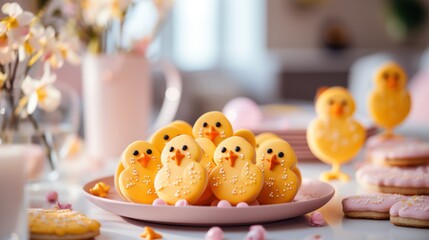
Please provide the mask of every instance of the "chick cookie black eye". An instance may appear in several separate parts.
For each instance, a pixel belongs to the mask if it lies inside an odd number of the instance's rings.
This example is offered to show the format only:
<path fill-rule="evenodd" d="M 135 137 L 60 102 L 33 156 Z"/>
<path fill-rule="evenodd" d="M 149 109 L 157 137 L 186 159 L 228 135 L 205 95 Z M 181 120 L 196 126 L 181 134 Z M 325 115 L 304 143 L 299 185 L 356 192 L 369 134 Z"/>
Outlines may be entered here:
<path fill-rule="evenodd" d="M 152 150 L 151 149 L 147 149 L 146 153 L 150 155 L 151 153 L 152 155 Z"/>
<path fill-rule="evenodd" d="M 386 81 L 389 77 L 389 74 L 387 72 L 383 74 L 383 77 Z"/>
<path fill-rule="evenodd" d="M 174 147 L 171 147 L 169 151 L 172 152 L 174 151 Z"/>
<path fill-rule="evenodd" d="M 139 155 L 139 151 L 137 150 L 136 149 L 133 153 L 134 157 L 135 156 Z"/>
<path fill-rule="evenodd" d="M 334 100 L 330 99 L 329 101 L 329 105 L 333 105 L 334 104 Z"/>
<path fill-rule="evenodd" d="M 393 77 L 396 81 L 399 80 L 399 74 L 397 73 L 395 73 Z"/>
<path fill-rule="evenodd" d="M 187 150 L 188 148 L 187 144 L 186 146 L 185 144 L 182 148 L 183 151 Z"/>
<path fill-rule="evenodd" d="M 284 153 L 282 152 L 281 151 L 278 155 L 278 157 L 282 158 L 283 156 L 284 158 Z"/>
<path fill-rule="evenodd" d="M 235 151 L 238 152 L 242 149 L 238 146 L 236 146 Z"/>
<path fill-rule="evenodd" d="M 225 153 L 227 150 L 224 146 L 221 150 L 222 153 Z"/>
<path fill-rule="evenodd" d="M 268 154 L 271 154 L 273 151 L 270 147 L 267 151 Z"/>
<path fill-rule="evenodd" d="M 218 127 L 221 127 L 221 123 L 220 122 L 216 122 L 215 126 L 216 124 L 216 127 L 220 128 Z"/>
<path fill-rule="evenodd" d="M 204 122 L 203 125 L 204 128 L 208 126 L 207 122 Z"/>
<path fill-rule="evenodd" d="M 164 135 L 163 139 L 166 140 L 170 139 L 169 138 L 169 135 Z"/>
<path fill-rule="evenodd" d="M 347 104 L 347 101 L 345 100 L 344 100 L 340 103 L 344 106 L 348 105 Z"/>

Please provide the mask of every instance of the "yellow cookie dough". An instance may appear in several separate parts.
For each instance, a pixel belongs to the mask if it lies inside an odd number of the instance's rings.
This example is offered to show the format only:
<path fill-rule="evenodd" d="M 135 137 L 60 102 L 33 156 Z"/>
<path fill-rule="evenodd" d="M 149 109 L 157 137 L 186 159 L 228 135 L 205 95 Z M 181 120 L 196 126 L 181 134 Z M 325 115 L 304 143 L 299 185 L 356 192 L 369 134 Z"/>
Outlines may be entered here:
<path fill-rule="evenodd" d="M 178 200 L 183 199 L 187 200 L 191 204 L 195 203 L 202 195 L 207 185 L 207 173 L 204 167 L 199 162 L 201 157 L 202 151 L 200 147 L 192 137 L 187 135 L 181 135 L 168 142 L 161 154 L 161 159 L 163 166 L 155 177 L 155 188 L 160 198 L 170 205 L 174 205 Z"/>
<path fill-rule="evenodd" d="M 397 64 L 393 62 L 390 62 L 383 65 L 376 73 L 374 79 L 375 85 L 375 89 L 371 91 L 368 101 L 368 108 L 371 116 L 376 124 L 386 129 L 388 133 L 392 134 L 393 128 L 401 123 L 407 116 L 411 108 L 411 97 L 406 87 L 407 77 L 405 71 Z"/>
<path fill-rule="evenodd" d="M 163 152 L 162 151 L 166 144 L 174 138 L 182 134 L 183 134 L 183 132 L 175 127 L 171 126 L 168 126 L 161 128 L 154 133 L 150 138 L 149 142 L 157 148 L 159 152 Z"/>
<path fill-rule="evenodd" d="M 233 205 L 243 202 L 250 203 L 256 199 L 262 188 L 264 179 L 262 171 L 252 162 L 255 156 L 255 151 L 251 144 L 247 142 L 244 138 L 236 136 L 232 136 L 219 144 L 216 149 L 214 155 L 214 160 L 217 165 L 210 173 L 209 182 L 211 188 L 215 196 L 221 200 L 227 200 Z"/>
<path fill-rule="evenodd" d="M 149 143 L 144 141 L 135 141 L 128 146 L 123 153 L 121 161 L 122 165 L 118 165 L 119 169 L 124 168 L 119 174 L 117 182 L 114 183 L 119 186 L 116 187 L 124 198 L 132 202 L 150 204 L 158 197 L 154 187 L 154 180 L 157 173 L 162 166 L 159 152 L 156 147 Z"/>
<path fill-rule="evenodd" d="M 279 139 L 270 139 L 261 144 L 257 152 L 257 166 L 263 171 L 264 177 L 264 184 L 262 190 L 257 199 L 260 204 L 274 204 L 291 202 L 293 200 L 299 189 L 301 180 L 300 175 L 298 176 L 295 171 L 299 171 L 296 166 L 297 162 L 297 158 L 294 151 L 286 141 Z"/>
<path fill-rule="evenodd" d="M 234 136 L 238 136 L 243 138 L 249 142 L 255 149 L 256 146 L 256 141 L 255 136 L 252 131 L 251 131 L 247 129 L 240 129 L 233 133 Z"/>
<path fill-rule="evenodd" d="M 195 138 L 199 138 L 203 137 L 208 138 L 217 145 L 227 138 L 233 135 L 233 129 L 231 124 L 222 112 L 213 111 L 212 112 L 208 112 L 199 117 L 195 123 L 193 127 L 193 135 Z"/>
<path fill-rule="evenodd" d="M 192 126 L 188 123 L 184 121 L 180 120 L 176 120 L 167 125 L 173 127 L 174 127 L 181 131 L 183 133 L 181 134 L 186 134 L 190 136 L 193 136 L 192 130 Z"/>
<path fill-rule="evenodd" d="M 316 102 L 316 107 L 317 117 L 309 125 L 307 129 L 307 141 L 311 151 L 317 158 L 324 162 L 332 165 L 332 171 L 322 175 L 322 180 L 341 179 L 346 181 L 350 178 L 340 171 L 340 165 L 349 161 L 360 151 L 365 139 L 365 129 L 360 123 L 353 118 L 353 114 L 355 110 L 355 103 L 350 93 L 345 89 L 341 87 L 332 87 L 321 93 Z"/>
<path fill-rule="evenodd" d="M 194 140 L 198 143 L 202 150 L 202 156 L 200 161 L 200 164 L 204 166 L 208 174 L 209 174 L 216 165 L 213 160 L 214 150 L 215 152 L 216 147 L 212 141 L 210 139 L 206 138 L 198 138 Z M 214 198 L 213 194 L 209 185 L 208 185 L 205 190 L 203 194 L 197 202 L 195 202 L 195 205 L 207 205 L 211 203 L 214 199 Z"/>
<path fill-rule="evenodd" d="M 269 132 L 259 133 L 255 138 L 256 144 L 256 151 L 262 143 L 267 140 L 272 139 L 282 139 L 279 136 L 273 133 Z"/>

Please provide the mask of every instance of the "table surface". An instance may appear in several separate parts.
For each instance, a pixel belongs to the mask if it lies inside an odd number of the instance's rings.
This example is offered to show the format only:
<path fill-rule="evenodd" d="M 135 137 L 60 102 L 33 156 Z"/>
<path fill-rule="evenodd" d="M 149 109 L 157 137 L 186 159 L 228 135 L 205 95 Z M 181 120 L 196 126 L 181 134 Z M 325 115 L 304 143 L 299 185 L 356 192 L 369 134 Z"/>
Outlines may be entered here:
<path fill-rule="evenodd" d="M 150 226 L 163 235 L 164 239 L 203 239 L 206 233 L 210 227 L 188 227 L 158 224 L 123 218 L 106 211 L 90 203 L 83 195 L 82 185 L 97 178 L 113 175 L 117 160 L 113 159 L 102 162 L 92 161 L 82 155 L 71 159 L 64 160 L 60 165 L 60 180 L 55 182 L 39 182 L 27 184 L 26 192 L 30 207 L 50 207 L 45 198 L 47 192 L 54 190 L 59 193 L 59 201 L 72 203 L 74 209 L 102 222 L 101 235 L 95 239 L 137 239 L 143 231 L 145 226 Z M 302 240 L 319 234 L 322 239 L 346 239 L 350 240 L 359 239 L 407 239 L 411 240 L 428 239 L 429 233 L 427 229 L 408 228 L 395 226 L 388 221 L 374 220 L 348 219 L 343 217 L 341 201 L 346 196 L 366 193 L 364 189 L 356 183 L 354 175 L 357 166 L 363 163 L 362 157 L 358 157 L 353 161 L 343 166 L 343 170 L 351 176 L 351 181 L 347 182 L 334 181 L 329 183 L 337 190 L 334 197 L 324 206 L 318 210 L 322 213 L 328 225 L 321 227 L 313 227 L 308 224 L 307 216 L 303 216 L 276 222 L 263 224 L 268 232 L 267 239 L 291 239 Z M 329 166 L 317 161 L 308 162 L 302 161 L 298 164 L 304 178 L 318 179 L 320 173 L 329 170 Z M 222 227 L 225 234 L 225 239 L 244 239 L 250 226 L 235 226 L 233 227 Z M 422 139 L 429 141 L 429 128 L 425 127 L 424 131 L 407 128 L 402 132 L 409 133 Z"/>

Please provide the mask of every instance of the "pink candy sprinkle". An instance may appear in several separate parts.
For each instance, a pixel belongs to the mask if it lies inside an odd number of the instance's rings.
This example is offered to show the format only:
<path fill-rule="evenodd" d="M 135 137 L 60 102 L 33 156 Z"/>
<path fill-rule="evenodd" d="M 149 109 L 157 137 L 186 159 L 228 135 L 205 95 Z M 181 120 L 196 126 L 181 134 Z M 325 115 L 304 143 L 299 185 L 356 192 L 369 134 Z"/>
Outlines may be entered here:
<path fill-rule="evenodd" d="M 311 214 L 309 218 L 309 224 L 312 226 L 316 227 L 325 226 L 326 224 L 326 223 L 322 214 L 321 213 L 316 211 Z"/>
<path fill-rule="evenodd" d="M 46 194 L 46 198 L 49 203 L 53 203 L 57 202 L 58 198 L 58 193 L 55 191 L 50 191 Z"/>
<path fill-rule="evenodd" d="M 245 239 L 248 240 L 265 240 L 266 238 L 266 232 L 265 228 L 261 225 L 252 225 L 250 228 L 250 230 Z"/>
<path fill-rule="evenodd" d="M 165 201 L 159 198 L 157 198 L 153 201 L 152 205 L 155 206 L 166 206 L 167 204 Z"/>
<path fill-rule="evenodd" d="M 205 240 L 221 240 L 225 237 L 224 236 L 222 229 L 218 227 L 213 227 L 211 228 L 210 228 L 205 237 Z"/>
<path fill-rule="evenodd" d="M 250 206 L 245 202 L 241 202 L 237 204 L 236 207 L 239 208 L 245 208 Z"/>
<path fill-rule="evenodd" d="M 221 200 L 217 205 L 218 208 L 228 208 L 232 207 L 232 206 L 229 201 L 225 200 Z"/>
<path fill-rule="evenodd" d="M 178 200 L 175 204 L 175 206 L 179 206 L 182 207 L 187 206 L 190 204 L 186 201 L 188 200 L 182 199 Z"/>
<path fill-rule="evenodd" d="M 57 202 L 57 208 L 60 209 L 68 209 L 72 210 L 72 205 L 68 203 L 63 203 Z"/>

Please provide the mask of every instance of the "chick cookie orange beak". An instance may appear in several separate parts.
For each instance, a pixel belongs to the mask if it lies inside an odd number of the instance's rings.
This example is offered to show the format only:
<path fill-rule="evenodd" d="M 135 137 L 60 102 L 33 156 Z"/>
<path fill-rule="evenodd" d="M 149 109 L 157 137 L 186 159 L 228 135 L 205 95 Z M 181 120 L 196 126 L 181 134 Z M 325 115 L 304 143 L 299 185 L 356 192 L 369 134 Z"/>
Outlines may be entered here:
<path fill-rule="evenodd" d="M 398 85 L 398 82 L 396 78 L 392 77 L 387 80 L 387 84 L 388 88 L 392 89 L 396 89 Z"/>
<path fill-rule="evenodd" d="M 333 116 L 340 117 L 343 115 L 344 109 L 342 105 L 340 104 L 334 104 L 330 107 L 330 111 Z"/>
<path fill-rule="evenodd" d="M 280 164 L 279 160 L 278 160 L 276 155 L 273 154 L 269 160 L 270 167 L 268 168 L 271 170 L 273 170 L 275 166 Z"/>
<path fill-rule="evenodd" d="M 184 153 L 183 155 L 179 149 L 177 149 L 174 153 L 174 155 L 170 158 L 176 162 L 177 166 L 180 166 L 181 162 L 181 160 L 185 157 Z"/>
<path fill-rule="evenodd" d="M 229 151 L 228 155 L 223 159 L 230 161 L 229 162 L 229 163 L 232 168 L 235 164 L 235 162 L 238 157 L 233 151 Z"/>
<path fill-rule="evenodd" d="M 208 132 L 205 132 L 206 136 L 208 136 L 209 139 L 213 141 L 219 134 L 219 132 L 212 126 Z"/>
<path fill-rule="evenodd" d="M 137 159 L 137 163 L 138 161 L 142 166 L 142 167 L 146 168 L 147 165 L 151 158 L 151 157 L 145 154 L 143 154 L 143 156 Z"/>

